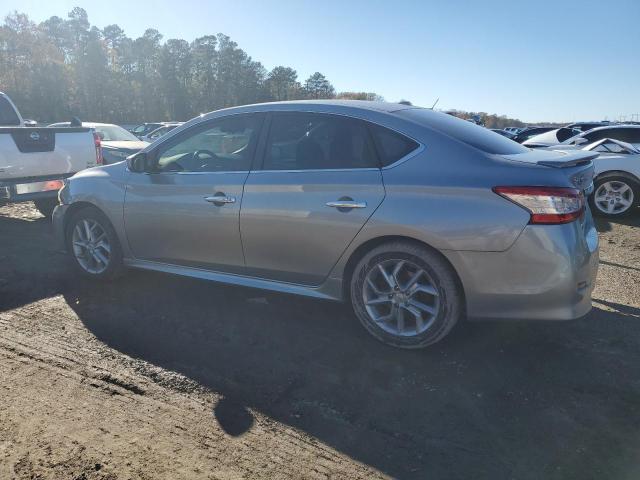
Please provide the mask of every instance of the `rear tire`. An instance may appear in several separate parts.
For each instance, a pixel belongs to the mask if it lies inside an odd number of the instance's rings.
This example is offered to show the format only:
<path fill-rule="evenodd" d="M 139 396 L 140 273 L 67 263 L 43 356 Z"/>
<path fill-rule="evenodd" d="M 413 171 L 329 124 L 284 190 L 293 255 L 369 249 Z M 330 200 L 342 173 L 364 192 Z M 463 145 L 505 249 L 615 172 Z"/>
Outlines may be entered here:
<path fill-rule="evenodd" d="M 606 174 L 598 177 L 594 185 L 594 192 L 589 198 L 590 205 L 592 212 L 596 215 L 612 218 L 619 218 L 631 214 L 640 204 L 640 185 L 633 177 L 622 174 Z"/>
<path fill-rule="evenodd" d="M 73 213 L 66 226 L 65 235 L 66 246 L 71 258 L 75 270 L 84 277 L 97 280 L 106 280 L 114 278 L 121 274 L 123 270 L 122 250 L 116 233 L 108 218 L 95 207 L 86 207 Z"/>
<path fill-rule="evenodd" d="M 350 284 L 351 301 L 355 313 L 362 324 L 374 337 L 390 346 L 407 349 L 423 348 L 439 341 L 448 334 L 464 313 L 464 298 L 455 273 L 446 261 L 435 251 L 414 243 L 399 241 L 385 244 L 373 249 L 360 260 L 354 270 Z"/>
<path fill-rule="evenodd" d="M 35 200 L 34 203 L 37 210 L 44 216 L 48 218 L 52 217 L 53 211 L 58 204 L 57 198 L 46 198 L 48 199 Z"/>

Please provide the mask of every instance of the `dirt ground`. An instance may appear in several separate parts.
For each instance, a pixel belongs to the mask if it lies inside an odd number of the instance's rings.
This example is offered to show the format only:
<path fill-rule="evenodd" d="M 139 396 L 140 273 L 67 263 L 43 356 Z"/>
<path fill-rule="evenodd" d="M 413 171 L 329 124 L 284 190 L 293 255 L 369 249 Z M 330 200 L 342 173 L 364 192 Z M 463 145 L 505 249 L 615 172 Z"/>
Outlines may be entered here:
<path fill-rule="evenodd" d="M 71 272 L 64 255 L 54 250 L 50 224 L 28 204 L 0 207 L 0 479 L 214 479 L 267 478 L 574 479 L 640 479 L 640 214 L 623 223 L 600 222 L 601 266 L 592 314 L 581 321 L 553 323 L 461 323 L 445 341 L 425 351 L 409 352 L 387 348 L 368 336 L 343 305 L 145 272 L 133 272 L 112 284 L 81 283 Z"/>

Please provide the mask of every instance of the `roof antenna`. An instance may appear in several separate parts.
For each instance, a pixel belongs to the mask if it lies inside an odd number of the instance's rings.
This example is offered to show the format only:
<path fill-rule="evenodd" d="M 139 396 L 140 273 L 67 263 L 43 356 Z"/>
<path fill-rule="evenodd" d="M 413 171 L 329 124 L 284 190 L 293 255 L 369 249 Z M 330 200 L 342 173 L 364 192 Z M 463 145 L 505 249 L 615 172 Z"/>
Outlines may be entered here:
<path fill-rule="evenodd" d="M 433 110 L 439 101 L 439 96 L 434 103 L 431 108 Z"/>

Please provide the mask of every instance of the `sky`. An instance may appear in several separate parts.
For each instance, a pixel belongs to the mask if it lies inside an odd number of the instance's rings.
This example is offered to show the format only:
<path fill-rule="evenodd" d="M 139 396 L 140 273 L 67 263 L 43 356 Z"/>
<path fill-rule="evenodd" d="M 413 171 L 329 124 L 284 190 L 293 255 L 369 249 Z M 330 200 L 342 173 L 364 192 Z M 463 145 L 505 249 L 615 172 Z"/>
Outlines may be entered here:
<path fill-rule="evenodd" d="M 537 0 L 533 1 L 479 0 L 420 1 L 416 0 L 170 0 L 103 1 L 59 0 L 0 0 L 0 16 L 18 10 L 38 22 L 54 15 L 64 17 L 76 5 L 88 11 L 89 21 L 100 28 L 116 23 L 132 38 L 140 36 L 146 28 L 155 28 L 167 38 L 181 38 L 190 41 L 200 36 L 217 33 L 227 34 L 255 60 L 260 61 L 268 70 L 280 64 L 294 68 L 302 81 L 317 70 L 323 73 L 338 91 L 366 91 L 378 93 L 388 101 L 409 100 L 416 105 L 431 107 L 438 98 L 437 108 L 497 113 L 530 122 L 545 121 L 614 120 L 640 114 L 640 0 Z"/>

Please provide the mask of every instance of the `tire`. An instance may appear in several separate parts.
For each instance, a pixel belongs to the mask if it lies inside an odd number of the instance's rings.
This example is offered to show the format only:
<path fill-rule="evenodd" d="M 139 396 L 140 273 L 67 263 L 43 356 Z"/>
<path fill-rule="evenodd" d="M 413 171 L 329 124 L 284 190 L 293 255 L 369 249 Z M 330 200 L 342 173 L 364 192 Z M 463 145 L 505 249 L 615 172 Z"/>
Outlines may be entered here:
<path fill-rule="evenodd" d="M 380 245 L 369 252 L 357 263 L 350 281 L 351 302 L 356 315 L 364 327 L 377 339 L 390 346 L 407 349 L 424 348 L 439 341 L 447 335 L 464 313 L 464 297 L 455 273 L 446 261 L 436 252 L 421 245 L 400 241 Z"/>
<path fill-rule="evenodd" d="M 44 216 L 48 218 L 52 216 L 54 208 L 59 204 L 57 198 L 46 198 L 48 199 L 36 200 L 34 202 L 35 206 L 38 211 Z"/>
<path fill-rule="evenodd" d="M 630 214 L 637 208 L 640 203 L 640 185 L 637 180 L 630 176 L 622 174 L 606 174 L 598 177 L 594 185 L 594 193 L 589 197 L 589 201 L 592 212 L 596 215 L 612 218 L 619 218 Z"/>
<path fill-rule="evenodd" d="M 122 250 L 116 232 L 107 217 L 96 208 L 86 207 L 73 213 L 66 225 L 65 236 L 66 247 L 75 270 L 83 277 L 98 280 L 107 280 L 115 278 L 123 272 Z M 91 233 L 87 235 L 87 228 Z M 84 243 L 84 247 L 79 244 Z"/>

